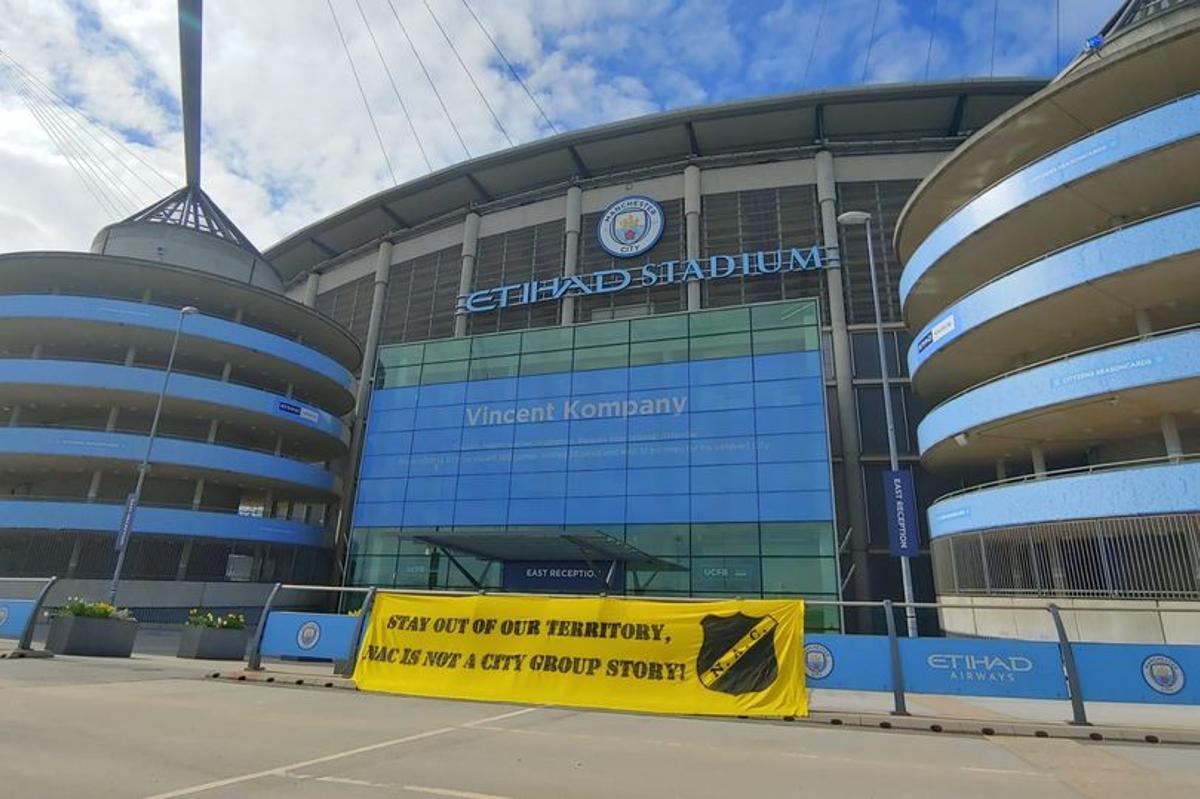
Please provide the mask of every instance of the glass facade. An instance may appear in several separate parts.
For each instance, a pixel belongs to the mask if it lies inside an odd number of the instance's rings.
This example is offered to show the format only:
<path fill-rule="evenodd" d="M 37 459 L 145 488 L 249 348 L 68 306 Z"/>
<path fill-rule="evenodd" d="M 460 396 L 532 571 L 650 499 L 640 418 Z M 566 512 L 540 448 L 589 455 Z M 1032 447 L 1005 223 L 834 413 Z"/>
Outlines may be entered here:
<path fill-rule="evenodd" d="M 354 516 L 349 577 L 356 584 L 432 587 L 505 587 L 502 564 L 453 548 L 454 535 L 511 534 L 601 535 L 645 556 L 624 571 L 623 589 L 630 594 L 758 597 L 788 595 L 837 598 L 838 575 L 818 307 L 812 299 L 383 347 L 380 351 Z M 809 626 L 823 630 L 837 626 L 837 613 L 813 608 Z M 431 535 L 448 546 L 427 544 Z"/>

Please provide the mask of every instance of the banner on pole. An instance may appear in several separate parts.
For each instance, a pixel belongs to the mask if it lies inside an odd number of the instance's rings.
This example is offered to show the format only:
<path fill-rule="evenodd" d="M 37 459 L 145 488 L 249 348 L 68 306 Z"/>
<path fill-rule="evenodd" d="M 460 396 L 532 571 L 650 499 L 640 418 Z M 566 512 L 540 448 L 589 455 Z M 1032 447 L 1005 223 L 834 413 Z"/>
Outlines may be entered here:
<path fill-rule="evenodd" d="M 892 555 L 899 557 L 916 557 L 920 555 L 920 545 L 916 499 L 911 470 L 906 469 L 884 471 L 885 504 L 889 535 L 890 548 Z"/>
<path fill-rule="evenodd" d="M 678 602 L 597 597 L 457 596 L 378 594 L 353 676 L 360 689 L 426 696 L 684 714 L 771 716 L 807 716 L 803 655 L 803 605 L 802 601 L 750 600 Z"/>
<path fill-rule="evenodd" d="M 114 550 L 119 552 L 126 547 L 132 532 L 134 516 L 136 510 L 134 493 L 130 493 L 127 497 L 123 512 L 122 518 L 114 544 Z"/>

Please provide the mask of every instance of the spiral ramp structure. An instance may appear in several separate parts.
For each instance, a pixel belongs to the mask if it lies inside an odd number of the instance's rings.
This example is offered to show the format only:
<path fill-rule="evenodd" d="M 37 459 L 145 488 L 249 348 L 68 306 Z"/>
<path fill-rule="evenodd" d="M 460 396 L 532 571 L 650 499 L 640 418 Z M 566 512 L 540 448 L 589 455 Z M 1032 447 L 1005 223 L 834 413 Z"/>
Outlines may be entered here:
<path fill-rule="evenodd" d="M 340 473 L 351 439 L 346 417 L 353 409 L 360 347 L 346 330 L 311 308 L 286 298 L 275 270 L 220 213 L 198 187 L 190 187 L 97 235 L 91 253 L 51 252 L 0 255 L 0 575 L 56 575 L 68 581 L 106 581 L 115 565 L 114 540 L 142 458 L 149 452 L 150 471 L 136 516 L 124 573 L 134 593 L 122 595 L 126 604 L 157 606 L 174 604 L 165 590 L 136 590 L 139 579 L 194 584 L 231 580 L 258 583 L 328 579 L 331 526 L 343 494 Z M 161 423 L 148 451 L 152 416 L 166 377 Z M 175 361 L 167 379 L 166 365 L 177 325 L 181 328 Z M 234 607 L 242 603 L 232 595 L 206 603 Z M 180 316 L 184 306 L 194 306 L 198 313 Z"/>
<path fill-rule="evenodd" d="M 1161 626 L 1198 623 L 1198 616 L 1162 614 L 1161 608 L 1196 609 L 1200 593 L 1200 321 L 1200 3 L 1190 0 L 1132 0 L 1059 78 L 970 138 L 919 186 L 901 216 L 894 244 L 904 264 L 900 296 L 913 341 L 907 357 L 914 388 L 930 409 L 917 430 L 923 466 L 961 482 L 962 488 L 934 502 L 927 518 L 939 598 L 945 601 L 991 605 L 992 611 L 946 611 L 942 620 L 949 633 L 1021 635 L 1021 614 L 993 610 L 996 603 L 1112 603 L 1103 634 L 1108 639 L 1161 640 Z"/>

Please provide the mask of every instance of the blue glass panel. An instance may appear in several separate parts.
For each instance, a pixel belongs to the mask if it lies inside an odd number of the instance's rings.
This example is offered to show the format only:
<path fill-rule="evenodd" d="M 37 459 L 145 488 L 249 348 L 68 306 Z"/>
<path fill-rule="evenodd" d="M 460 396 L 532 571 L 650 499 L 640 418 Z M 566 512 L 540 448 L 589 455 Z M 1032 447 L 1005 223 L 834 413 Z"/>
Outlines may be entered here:
<path fill-rule="evenodd" d="M 525 376 L 518 378 L 517 397 L 521 399 L 552 397 L 564 397 L 570 394 L 571 388 L 571 376 L 569 372 L 532 376 Z"/>
<path fill-rule="evenodd" d="M 572 386 L 572 393 L 576 397 L 589 394 L 610 393 L 619 392 L 623 395 L 629 387 L 628 378 L 628 368 L 590 370 L 573 373 Z"/>
<path fill-rule="evenodd" d="M 430 429 L 416 430 L 413 436 L 412 453 L 453 452 L 461 448 L 462 428 L 458 428 Z"/>
<path fill-rule="evenodd" d="M 502 448 L 508 448 L 512 446 L 516 425 L 495 425 L 492 426 L 464 427 L 462 433 L 462 442 L 461 446 L 463 450 L 472 450 Z"/>
<path fill-rule="evenodd" d="M 646 467 L 687 466 L 689 462 L 690 442 L 685 440 L 662 440 L 631 443 L 628 447 L 628 463 Z"/>
<path fill-rule="evenodd" d="M 626 517 L 626 497 L 575 497 L 567 500 L 566 508 L 565 523 L 569 525 L 624 524 Z"/>
<path fill-rule="evenodd" d="M 819 351 L 809 351 L 807 352 L 795 352 L 758 356 L 755 360 L 755 379 L 762 381 L 804 377 L 821 377 L 821 356 Z"/>
<path fill-rule="evenodd" d="M 520 473 L 511 475 L 510 496 L 515 499 L 522 498 L 538 498 L 561 497 L 566 494 L 566 473 L 534 473 L 530 474 Z"/>
<path fill-rule="evenodd" d="M 409 456 L 409 474 L 413 476 L 455 474 L 459 467 L 459 452 L 444 452 L 442 453 L 426 453 Z"/>
<path fill-rule="evenodd" d="M 360 503 L 354 508 L 353 522 L 356 527 L 396 527 L 401 526 L 406 503 L 398 502 L 382 502 L 380 503 Z"/>
<path fill-rule="evenodd" d="M 685 494 L 675 495 L 633 496 L 626 498 L 626 522 L 631 523 L 663 523 L 687 521 L 690 517 L 690 507 L 689 496 Z"/>
<path fill-rule="evenodd" d="M 509 496 L 510 478 L 509 474 L 479 474 L 471 475 L 461 474 L 458 479 L 456 497 L 461 500 L 494 499 L 503 499 Z"/>
<path fill-rule="evenodd" d="M 583 444 L 617 443 L 626 441 L 626 421 L 623 417 L 614 419 L 596 419 L 584 421 L 570 421 L 570 445 Z"/>
<path fill-rule="evenodd" d="M 758 466 L 759 491 L 830 490 L 829 464 L 824 461 L 810 461 L 810 462 L 762 464 Z"/>
<path fill-rule="evenodd" d="M 759 407 L 794 405 L 812 405 L 821 404 L 824 389 L 821 380 L 817 378 L 793 378 L 791 379 L 759 382 L 754 385 L 755 405 Z"/>
<path fill-rule="evenodd" d="M 518 395 L 518 378 L 498 378 L 500 379 L 478 380 L 467 383 L 466 401 L 470 403 L 477 402 L 484 402 L 493 403 L 516 399 Z"/>
<path fill-rule="evenodd" d="M 826 460 L 828 451 L 826 434 L 822 433 L 803 433 L 801 434 L 789 434 L 758 436 L 756 442 L 757 460 L 761 463 L 814 460 Z"/>
<path fill-rule="evenodd" d="M 720 494 L 691 494 L 691 519 L 693 523 L 700 522 L 743 521 L 752 522 L 758 519 L 758 495 L 754 493 L 735 493 L 729 492 Z"/>
<path fill-rule="evenodd" d="M 659 365 L 631 367 L 629 371 L 629 389 L 645 389 L 675 387 L 681 387 L 689 385 L 689 372 L 688 363 L 683 362 Z"/>
<path fill-rule="evenodd" d="M 804 492 L 796 491 L 763 493 L 758 495 L 760 521 L 832 521 L 831 499 L 829 493 L 818 491 Z"/>
<path fill-rule="evenodd" d="M 564 446 L 558 447 L 533 447 L 518 449 L 513 452 L 512 468 L 513 474 L 520 473 L 565 471 L 567 467 L 568 448 Z"/>
<path fill-rule="evenodd" d="M 460 457 L 458 470 L 460 474 L 466 475 L 483 474 L 506 474 L 511 471 L 513 455 L 511 450 L 503 449 L 482 449 L 463 452 Z"/>
<path fill-rule="evenodd" d="M 508 507 L 508 525 L 548 525 L 559 526 L 564 524 L 565 512 L 565 499 L 528 499 L 512 500 Z"/>
<path fill-rule="evenodd" d="M 627 435 L 630 441 L 677 439 L 687 439 L 690 435 L 690 417 L 686 414 L 674 415 L 635 416 L 629 418 Z"/>
<path fill-rule="evenodd" d="M 711 411 L 735 409 L 745 409 L 753 406 L 754 402 L 753 384 L 747 383 L 733 383 L 735 384 L 715 385 L 691 389 L 688 408 L 692 412 Z"/>
<path fill-rule="evenodd" d="M 503 525 L 507 523 L 507 507 L 509 503 L 506 499 L 466 500 L 460 499 L 453 504 L 453 525 Z"/>
<path fill-rule="evenodd" d="M 421 386 L 419 389 L 418 406 L 463 404 L 466 399 L 466 390 L 468 383 L 464 382 L 451 383 Z"/>
<path fill-rule="evenodd" d="M 369 457 L 378 455 L 395 454 L 407 454 L 411 449 L 412 436 L 411 432 L 385 432 L 373 431 L 373 434 L 367 437 L 364 443 L 364 456 Z"/>
<path fill-rule="evenodd" d="M 622 469 L 602 470 L 570 472 L 568 476 L 567 487 L 567 495 L 571 497 L 594 496 L 626 496 L 626 471 Z"/>
<path fill-rule="evenodd" d="M 824 408 L 820 405 L 809 405 L 805 406 L 790 406 L 759 408 L 755 410 L 755 426 L 758 435 L 785 433 L 800 433 L 823 432 L 825 428 Z"/>
<path fill-rule="evenodd" d="M 402 502 L 405 497 L 405 488 L 406 480 L 401 478 L 385 478 L 381 479 L 360 479 L 356 501 L 362 503 L 379 502 Z"/>
<path fill-rule="evenodd" d="M 693 438 L 708 438 L 742 436 L 751 436 L 755 435 L 754 411 L 749 409 L 741 410 L 715 411 L 691 414 L 691 430 Z"/>
<path fill-rule="evenodd" d="M 688 494 L 689 488 L 689 471 L 685 466 L 674 468 L 647 468 L 629 469 L 627 476 L 627 489 L 629 495 Z"/>
<path fill-rule="evenodd" d="M 514 438 L 514 445 L 518 447 L 565 445 L 568 441 L 570 422 L 564 421 L 556 421 L 552 422 L 532 423 L 517 425 Z M 557 407 L 561 408 L 561 401 L 557 401 Z"/>
<path fill-rule="evenodd" d="M 753 378 L 752 360 L 748 357 L 734 358 L 691 362 L 689 366 L 689 384 L 693 386 L 731 383 L 750 382 Z"/>
<path fill-rule="evenodd" d="M 423 430 L 433 428 L 449 428 L 462 427 L 464 423 L 464 405 L 447 405 L 445 406 L 430 406 L 418 408 L 416 412 L 415 425 L 416 429 Z"/>
<path fill-rule="evenodd" d="M 409 457 L 405 455 L 389 455 L 385 456 L 364 457 L 359 474 L 361 479 L 403 477 L 409 473 Z"/>
<path fill-rule="evenodd" d="M 572 470 L 589 470 L 622 468 L 626 467 L 626 449 L 625 445 L 601 444 L 574 445 L 569 448 L 568 461 L 568 467 Z"/>
<path fill-rule="evenodd" d="M 691 489 L 692 493 L 719 493 L 723 491 L 736 492 L 753 492 L 757 490 L 757 467 L 752 463 L 714 466 L 692 466 L 690 470 Z"/>
<path fill-rule="evenodd" d="M 453 526 L 453 504 L 443 502 L 418 502 L 408 501 L 404 503 L 403 526 L 412 527 L 420 527 Z"/>
<path fill-rule="evenodd" d="M 417 403 L 418 388 L 406 388 L 386 389 L 374 392 L 371 399 L 371 412 L 390 410 L 415 407 Z"/>
<path fill-rule="evenodd" d="M 409 478 L 407 499 L 411 501 L 441 501 L 452 500 L 455 496 L 458 476 L 426 476 Z"/>
<path fill-rule="evenodd" d="M 753 437 L 740 436 L 735 438 L 716 438 L 690 441 L 691 465 L 709 465 L 751 463 L 756 461 L 755 441 Z"/>
<path fill-rule="evenodd" d="M 410 430 L 414 427 L 415 408 L 402 408 L 382 412 L 377 414 L 373 412 L 370 415 L 370 427 L 373 432 L 394 431 L 403 431 Z"/>

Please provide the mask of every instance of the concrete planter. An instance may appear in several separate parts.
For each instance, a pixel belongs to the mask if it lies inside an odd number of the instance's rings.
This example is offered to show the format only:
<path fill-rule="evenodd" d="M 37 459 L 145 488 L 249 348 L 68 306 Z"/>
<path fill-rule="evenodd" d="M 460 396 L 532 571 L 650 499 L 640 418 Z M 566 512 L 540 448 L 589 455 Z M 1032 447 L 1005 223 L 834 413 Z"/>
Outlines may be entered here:
<path fill-rule="evenodd" d="M 45 648 L 55 654 L 109 657 L 129 657 L 133 649 L 138 627 L 136 622 L 117 619 L 68 616 L 59 616 L 52 619 Z"/>
<path fill-rule="evenodd" d="M 250 630 L 239 629 L 210 628 L 184 625 L 177 654 L 179 658 L 238 661 L 245 657 Z"/>

